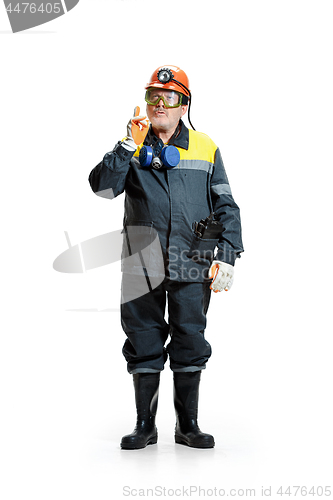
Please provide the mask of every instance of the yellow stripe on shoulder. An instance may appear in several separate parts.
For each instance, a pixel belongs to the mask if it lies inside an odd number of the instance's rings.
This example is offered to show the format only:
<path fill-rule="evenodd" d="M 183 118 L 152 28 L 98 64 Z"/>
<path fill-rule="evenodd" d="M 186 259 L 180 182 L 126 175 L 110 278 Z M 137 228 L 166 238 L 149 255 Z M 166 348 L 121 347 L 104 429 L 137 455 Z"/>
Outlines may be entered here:
<path fill-rule="evenodd" d="M 188 150 L 178 147 L 180 154 L 180 160 L 200 160 L 207 161 L 214 164 L 215 158 L 215 154 L 217 147 L 216 145 L 209 136 L 203 133 L 189 129 L 189 148 Z M 140 151 L 143 146 L 143 143 L 138 146 L 136 151 L 133 156 L 135 157 L 139 157 Z"/>
<path fill-rule="evenodd" d="M 203 133 L 189 129 L 189 149 L 185 150 L 181 148 L 178 148 L 180 153 L 180 160 L 200 160 L 207 161 L 214 164 L 215 158 L 215 154 L 217 147 L 210 137 Z"/>

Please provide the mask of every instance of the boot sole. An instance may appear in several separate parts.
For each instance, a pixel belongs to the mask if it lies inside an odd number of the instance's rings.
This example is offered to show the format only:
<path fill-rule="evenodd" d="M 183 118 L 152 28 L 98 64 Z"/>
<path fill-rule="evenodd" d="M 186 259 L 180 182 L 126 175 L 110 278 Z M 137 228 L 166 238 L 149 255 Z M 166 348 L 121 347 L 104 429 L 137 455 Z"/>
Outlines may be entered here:
<path fill-rule="evenodd" d="M 157 442 L 157 436 L 150 438 L 145 444 L 139 445 L 135 443 L 121 443 L 120 445 L 121 449 L 142 449 L 149 445 L 156 444 Z"/>
<path fill-rule="evenodd" d="M 209 443 L 210 442 L 204 442 L 200 444 L 196 444 L 190 443 L 192 442 L 186 439 L 186 438 L 175 435 L 175 443 L 185 445 L 189 447 L 198 448 L 212 448 L 215 446 L 215 442 L 214 441 Z"/>

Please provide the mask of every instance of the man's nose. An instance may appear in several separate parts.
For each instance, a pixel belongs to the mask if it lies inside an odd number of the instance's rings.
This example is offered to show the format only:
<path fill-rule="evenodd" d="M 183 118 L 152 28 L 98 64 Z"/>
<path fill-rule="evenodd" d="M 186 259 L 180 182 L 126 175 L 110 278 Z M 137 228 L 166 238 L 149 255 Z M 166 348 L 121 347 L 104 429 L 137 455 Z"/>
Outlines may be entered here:
<path fill-rule="evenodd" d="M 158 103 L 155 105 L 159 107 L 164 107 L 164 102 L 162 98 L 162 95 L 159 99 Z"/>

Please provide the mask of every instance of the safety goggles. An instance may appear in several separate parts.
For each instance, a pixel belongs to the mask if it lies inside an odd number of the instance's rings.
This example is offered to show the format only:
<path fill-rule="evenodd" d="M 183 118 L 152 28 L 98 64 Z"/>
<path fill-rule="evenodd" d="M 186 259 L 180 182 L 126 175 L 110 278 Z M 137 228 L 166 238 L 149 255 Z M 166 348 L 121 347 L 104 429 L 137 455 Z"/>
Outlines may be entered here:
<path fill-rule="evenodd" d="M 166 108 L 175 108 L 188 103 L 185 103 L 183 97 L 187 97 L 182 94 L 173 90 L 160 89 L 154 88 L 148 88 L 145 97 L 145 101 L 150 105 L 157 105 L 161 98 Z"/>

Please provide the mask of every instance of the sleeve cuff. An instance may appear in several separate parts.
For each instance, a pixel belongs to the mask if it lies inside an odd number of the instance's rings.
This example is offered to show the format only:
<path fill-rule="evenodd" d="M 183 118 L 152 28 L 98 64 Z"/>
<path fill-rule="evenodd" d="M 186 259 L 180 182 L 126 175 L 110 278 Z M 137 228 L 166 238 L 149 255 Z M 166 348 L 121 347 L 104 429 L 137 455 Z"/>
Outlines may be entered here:
<path fill-rule="evenodd" d="M 235 262 L 237 258 L 240 258 L 240 254 L 234 252 L 230 250 L 229 251 L 225 251 L 219 250 L 215 256 L 214 258 L 215 260 L 219 260 L 222 262 L 224 262 L 233 266 L 235 265 Z"/>
<path fill-rule="evenodd" d="M 108 156 L 112 154 L 117 154 L 118 157 L 122 160 L 130 160 L 134 154 L 136 150 L 130 150 L 126 149 L 123 145 L 123 142 L 119 141 L 111 152 L 107 153 L 106 154 L 104 158 L 108 159 L 107 158 Z"/>

